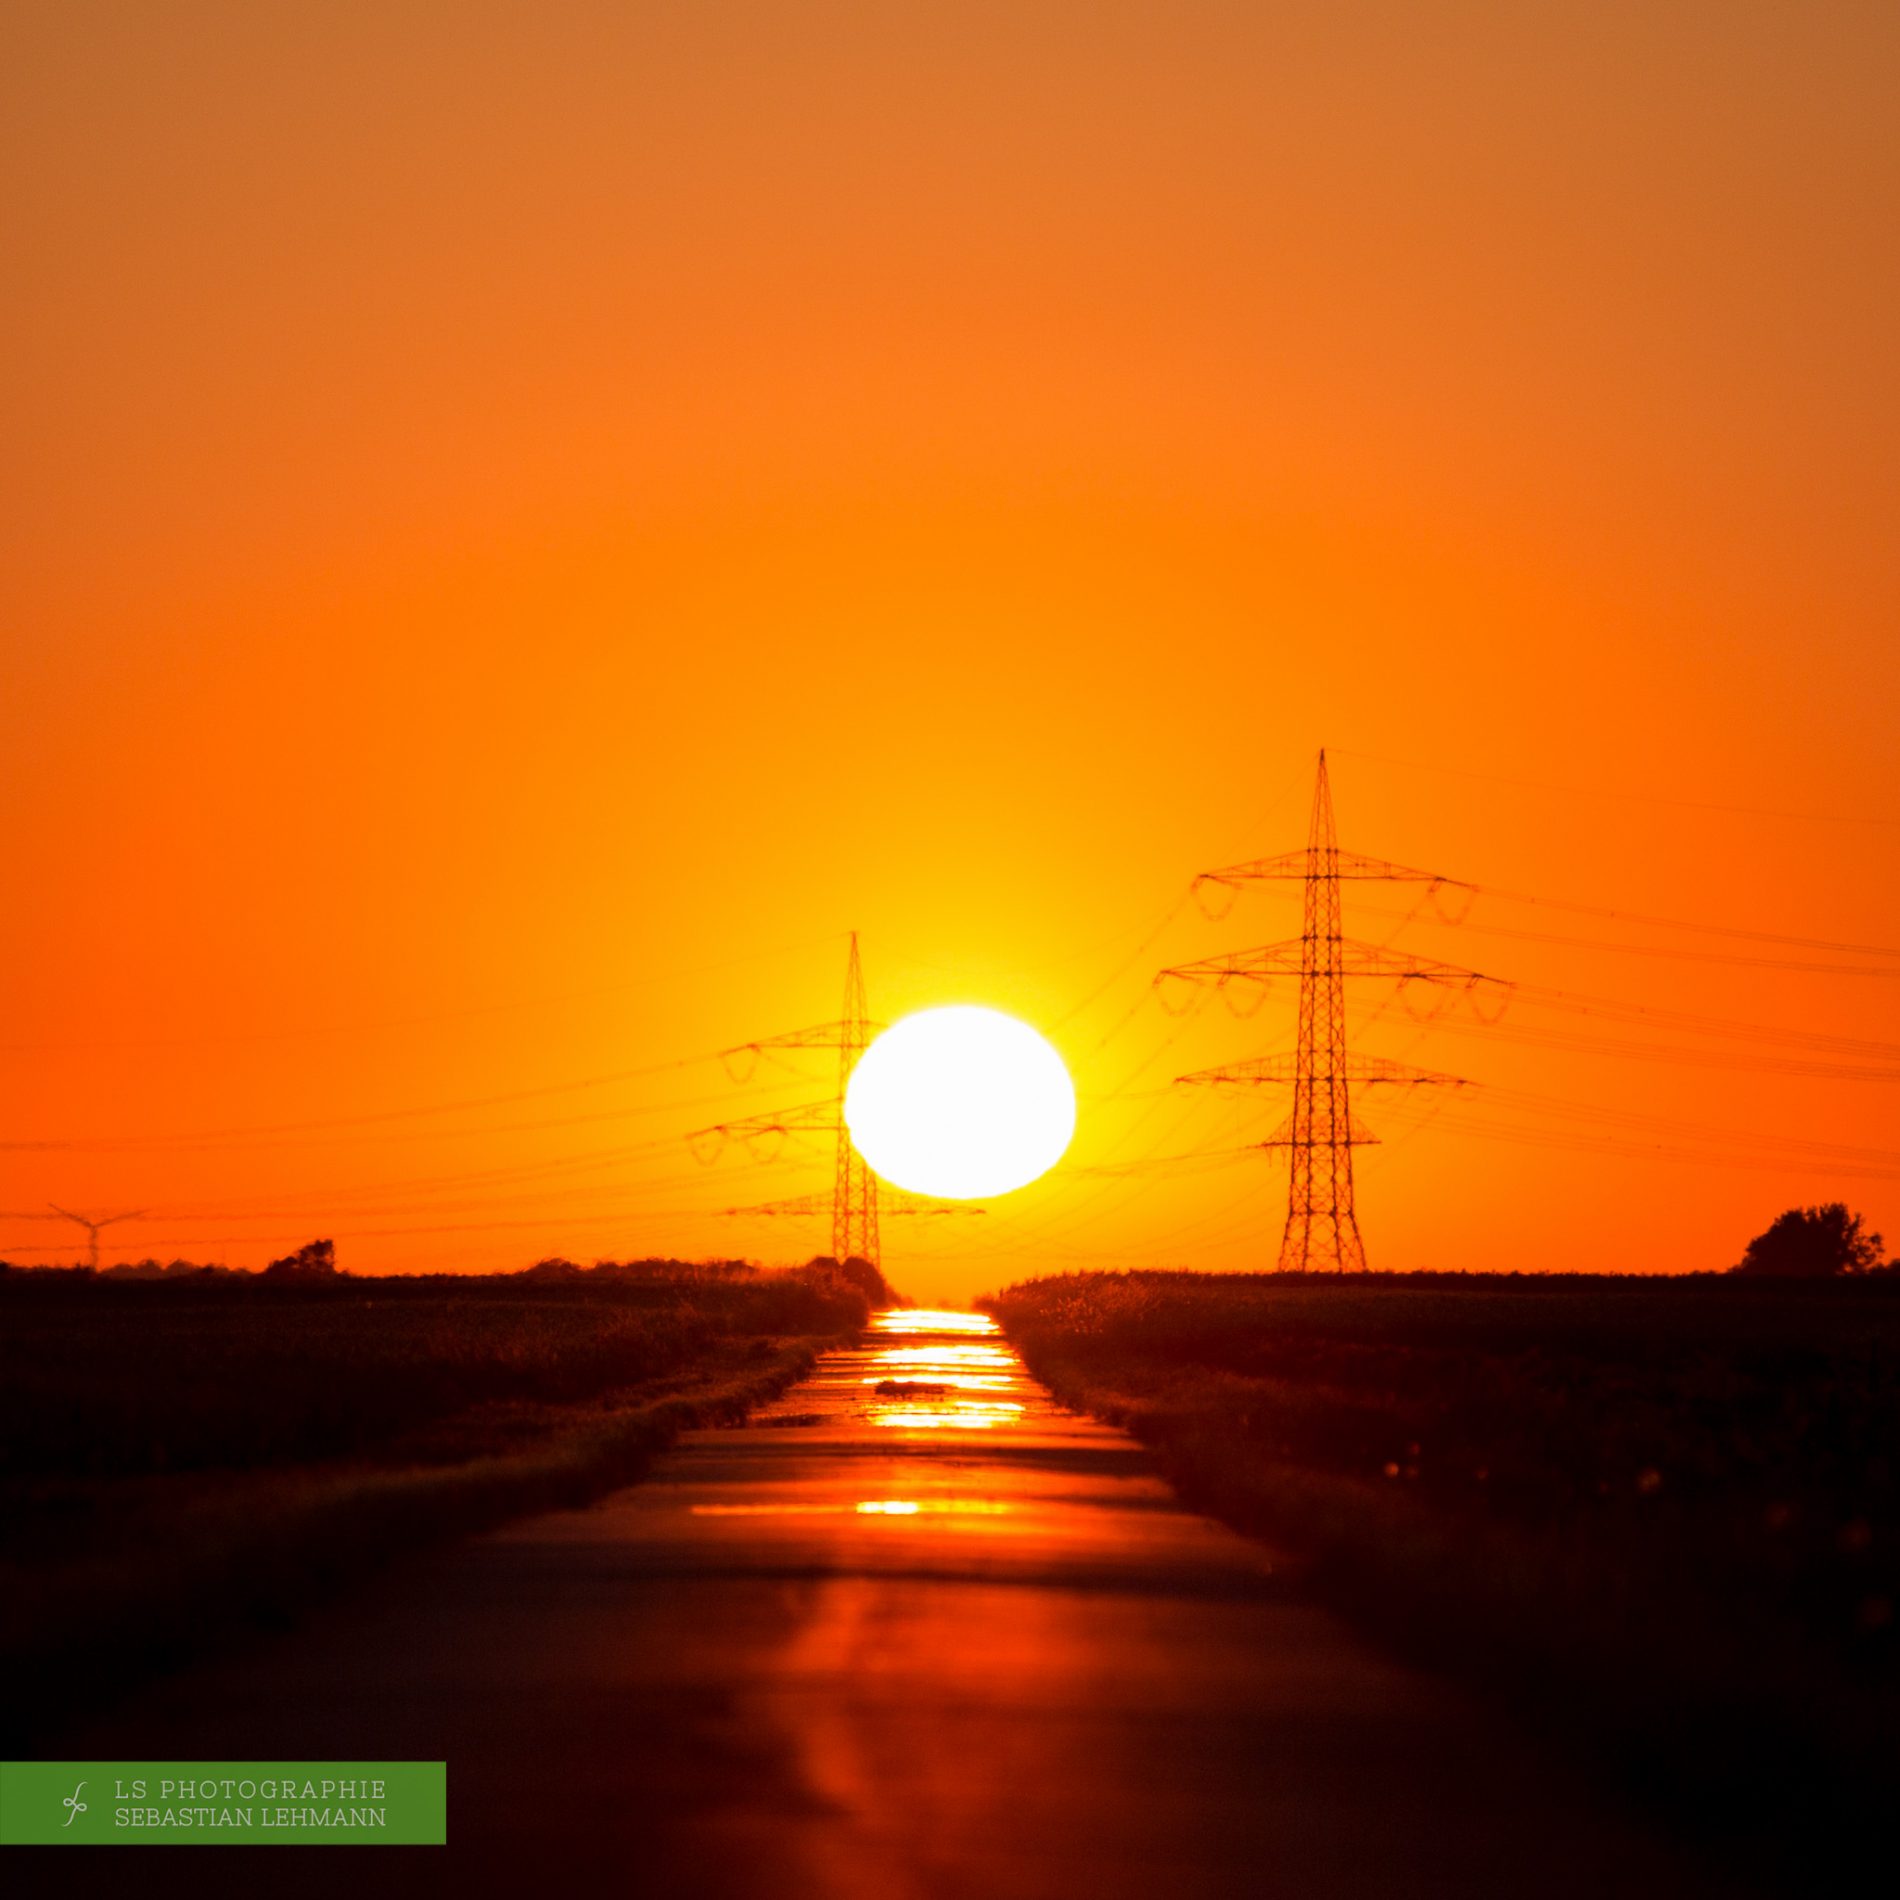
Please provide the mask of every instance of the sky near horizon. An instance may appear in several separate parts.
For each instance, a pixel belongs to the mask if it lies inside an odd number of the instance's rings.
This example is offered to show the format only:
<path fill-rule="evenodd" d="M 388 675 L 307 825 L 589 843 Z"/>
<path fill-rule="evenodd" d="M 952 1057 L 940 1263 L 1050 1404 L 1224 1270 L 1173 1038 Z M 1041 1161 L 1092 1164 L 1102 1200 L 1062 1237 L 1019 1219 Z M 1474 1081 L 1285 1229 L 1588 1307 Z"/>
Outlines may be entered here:
<path fill-rule="evenodd" d="M 1071 1064 L 1081 1115 L 1069 1162 L 979 1218 L 891 1221 L 884 1251 L 900 1286 L 945 1299 L 1065 1266 L 1270 1265 L 1286 1180 L 1256 1153 L 1284 1101 L 1168 1088 L 1177 1073 L 1291 1046 L 1292 987 L 1174 1017 L 1148 990 L 1155 968 L 1296 934 L 1297 892 L 1252 890 L 1221 920 L 1185 900 L 1194 872 L 1303 844 L 1315 751 L 1328 746 L 1343 844 L 1479 885 L 1462 923 L 1409 886 L 1347 887 L 1348 930 L 1521 983 L 1497 1025 L 1360 985 L 1354 1046 L 1474 1079 L 1456 1096 L 1364 1097 L 1359 1216 L 1374 1267 L 1725 1267 L 1782 1206 L 1843 1197 L 1900 1241 L 1900 779 L 1896 779 L 1900 12 L 1880 5 L 234 5 L 77 4 L 0 17 L 3 694 L 12 925 L 0 940 L 0 1258 L 77 1258 L 85 1238 L 43 1211 L 146 1209 L 106 1250 L 257 1264 L 321 1233 L 359 1270 L 504 1269 L 550 1254 L 802 1257 L 825 1248 L 823 1224 L 720 1214 L 829 1184 L 823 1143 L 697 1164 L 687 1130 L 825 1094 L 823 1058 L 734 1079 L 710 1052 L 837 1014 L 847 930 L 860 930 L 873 1013 L 982 1001 L 1042 1027 Z"/>

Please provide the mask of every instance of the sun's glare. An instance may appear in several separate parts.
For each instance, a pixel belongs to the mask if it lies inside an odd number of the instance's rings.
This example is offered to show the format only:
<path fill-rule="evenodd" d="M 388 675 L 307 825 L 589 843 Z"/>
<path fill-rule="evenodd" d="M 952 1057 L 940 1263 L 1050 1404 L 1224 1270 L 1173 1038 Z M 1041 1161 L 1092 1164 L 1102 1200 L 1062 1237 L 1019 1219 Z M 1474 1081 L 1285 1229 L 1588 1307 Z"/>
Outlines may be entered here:
<path fill-rule="evenodd" d="M 1061 1158 L 1073 1134 L 1077 1112 L 1073 1085 L 1058 1053 L 1039 1033 L 1015 1018 L 985 1007 L 961 1005 L 926 1010 L 895 1023 L 869 1046 L 849 1079 L 844 1112 L 853 1143 L 874 1172 L 900 1188 L 941 1198 L 972 1199 L 1004 1194 L 1037 1179 Z"/>

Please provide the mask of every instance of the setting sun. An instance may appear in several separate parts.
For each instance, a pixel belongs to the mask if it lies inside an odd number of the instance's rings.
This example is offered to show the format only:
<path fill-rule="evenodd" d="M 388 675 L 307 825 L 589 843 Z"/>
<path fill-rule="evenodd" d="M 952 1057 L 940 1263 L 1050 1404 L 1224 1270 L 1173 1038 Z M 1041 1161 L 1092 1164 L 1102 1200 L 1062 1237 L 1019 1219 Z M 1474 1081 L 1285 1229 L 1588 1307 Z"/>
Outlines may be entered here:
<path fill-rule="evenodd" d="M 874 1172 L 901 1188 L 943 1198 L 967 1199 L 1007 1193 L 1039 1178 L 1061 1158 L 1074 1132 L 1076 1113 L 1074 1087 L 1058 1053 L 1035 1029 L 998 1011 L 978 1006 L 948 1006 L 924 1011 L 900 1021 L 871 1043 L 852 1075 L 843 1109 L 852 1140 Z"/>
<path fill-rule="evenodd" d="M 1900 1740 L 1900 392 L 1900 0 L 1021 0 L 994 2 L 0 0 L 0 709 L 10 904 L 0 976 L 0 1846 L 130 1846 L 65 1889 L 138 1890 L 142 1845 L 403 1846 L 431 1892 L 644 1891 L 732 1900 L 1220 1900 L 1271 1885 L 1303 1900 L 1811 1900 L 1892 1861 Z M 279 1888 L 350 1864 L 289 1858 Z"/>

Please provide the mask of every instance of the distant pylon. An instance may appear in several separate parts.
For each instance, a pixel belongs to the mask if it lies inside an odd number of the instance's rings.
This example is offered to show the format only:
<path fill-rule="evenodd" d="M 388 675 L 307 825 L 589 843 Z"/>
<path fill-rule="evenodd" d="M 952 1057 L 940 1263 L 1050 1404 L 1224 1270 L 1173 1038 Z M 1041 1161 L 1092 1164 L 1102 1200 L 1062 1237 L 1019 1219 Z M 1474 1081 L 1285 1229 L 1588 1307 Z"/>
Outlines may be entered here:
<path fill-rule="evenodd" d="M 1298 975 L 1297 1043 L 1291 1065 L 1276 1057 L 1179 1078 L 1188 1083 L 1292 1083 L 1293 1111 L 1263 1146 L 1288 1150 L 1290 1173 L 1288 1213 L 1276 1264 L 1281 1271 L 1356 1271 L 1367 1266 L 1355 1206 L 1352 1149 L 1378 1139 L 1352 1116 L 1350 1082 L 1464 1086 L 1461 1079 L 1380 1059 L 1352 1058 L 1346 1048 L 1344 979 L 1365 976 L 1466 988 L 1498 981 L 1483 974 L 1347 939 L 1342 932 L 1341 878 L 1417 882 L 1469 890 L 1456 880 L 1339 850 L 1326 759 L 1321 750 L 1306 849 L 1227 868 L 1195 880 L 1231 887 L 1255 879 L 1299 879 L 1304 885 L 1303 929 L 1299 939 L 1165 970 L 1158 976 L 1220 985 Z"/>
<path fill-rule="evenodd" d="M 857 932 L 851 932 L 843 1008 L 840 1020 L 835 1176 L 832 1215 L 832 1257 L 840 1262 L 857 1256 L 881 1268 L 878 1181 L 855 1148 L 845 1119 L 844 1103 L 851 1076 L 871 1038 L 872 1028 L 868 1015 Z"/>
<path fill-rule="evenodd" d="M 860 1257 L 881 1269 L 879 1184 L 852 1144 L 844 1116 L 844 1100 L 852 1072 L 874 1034 L 883 1026 L 868 1016 L 858 936 L 850 932 L 843 1010 L 840 1020 L 771 1037 L 720 1052 L 731 1072 L 734 1057 L 753 1065 L 765 1052 L 783 1049 L 836 1049 L 839 1058 L 837 1091 L 834 1099 L 730 1121 L 692 1132 L 687 1138 L 702 1160 L 711 1161 L 730 1139 L 751 1143 L 797 1134 L 835 1131 L 836 1153 L 832 1203 L 832 1256 L 837 1260 Z M 802 1201 L 727 1211 L 738 1215 L 806 1211 Z"/>
<path fill-rule="evenodd" d="M 1343 945 L 1337 838 L 1325 754 L 1321 750 L 1309 832 L 1292 1115 L 1287 1137 L 1291 1172 L 1288 1217 L 1277 1262 L 1280 1270 L 1307 1270 L 1317 1260 L 1340 1270 L 1365 1270 L 1365 1252 L 1356 1217 L 1352 1164 L 1353 1130 L 1347 1077 Z"/>

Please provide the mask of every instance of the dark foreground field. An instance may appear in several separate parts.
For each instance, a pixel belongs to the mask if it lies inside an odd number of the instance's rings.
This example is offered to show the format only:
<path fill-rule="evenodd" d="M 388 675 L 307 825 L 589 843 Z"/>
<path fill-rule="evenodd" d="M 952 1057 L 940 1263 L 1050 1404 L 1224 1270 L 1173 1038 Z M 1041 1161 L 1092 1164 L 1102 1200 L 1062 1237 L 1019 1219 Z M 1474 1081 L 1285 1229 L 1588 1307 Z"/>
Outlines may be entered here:
<path fill-rule="evenodd" d="M 820 1344 L 862 1327 L 870 1307 L 864 1292 L 830 1272 L 718 1274 L 657 1263 L 554 1280 L 525 1276 L 276 1284 L 246 1275 L 159 1283 L 0 1271 L 0 1741 L 22 1747 L 58 1720 L 247 1623 L 278 1620 L 306 1599 L 401 1548 L 490 1525 L 518 1512 L 581 1502 L 628 1480 L 683 1427 L 736 1417 L 807 1371 Z"/>
<path fill-rule="evenodd" d="M 1301 1558 L 1314 1587 L 1406 1655 L 1479 1678 L 1648 1797 L 1742 1850 L 1812 1872 L 1868 1843 L 1890 1812 L 1900 1766 L 1900 1488 L 1900 1285 L 1891 1279 L 1797 1286 L 1704 1279 L 1218 1276 L 1071 1274 L 1015 1286 L 988 1303 L 1032 1370 L 1062 1396 L 1153 1444 L 1188 1499 Z"/>

